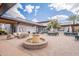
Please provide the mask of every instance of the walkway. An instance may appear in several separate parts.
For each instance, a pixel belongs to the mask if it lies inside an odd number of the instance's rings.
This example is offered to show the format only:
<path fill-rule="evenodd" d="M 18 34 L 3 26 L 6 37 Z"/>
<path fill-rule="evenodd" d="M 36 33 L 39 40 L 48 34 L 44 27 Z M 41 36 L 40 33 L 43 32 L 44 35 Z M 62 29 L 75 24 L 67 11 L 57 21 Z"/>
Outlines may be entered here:
<path fill-rule="evenodd" d="M 79 41 L 75 41 L 74 37 L 69 36 L 65 36 L 61 33 L 59 36 L 55 36 L 41 35 L 43 38 L 48 39 L 48 46 L 45 48 L 37 50 L 31 50 L 25 49 L 22 47 L 21 46 L 22 41 L 23 43 L 23 39 L 19 39 L 5 40 L 1 40 L 0 43 L 0 54 L 3 55 L 24 55 L 28 56 L 26 55 L 34 56 L 38 55 L 39 56 L 58 56 L 62 55 L 60 56 L 67 55 L 65 56 L 74 55 L 78 55 L 79 57 Z"/>

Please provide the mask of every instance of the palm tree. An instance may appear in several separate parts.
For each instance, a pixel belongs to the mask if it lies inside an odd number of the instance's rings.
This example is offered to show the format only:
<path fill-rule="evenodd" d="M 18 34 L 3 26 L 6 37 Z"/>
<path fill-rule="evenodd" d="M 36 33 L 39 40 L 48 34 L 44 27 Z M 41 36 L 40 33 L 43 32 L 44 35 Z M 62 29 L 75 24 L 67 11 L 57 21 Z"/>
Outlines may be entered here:
<path fill-rule="evenodd" d="M 52 20 L 49 22 L 47 27 L 48 29 L 55 29 L 56 30 L 56 29 L 59 29 L 61 27 L 60 24 L 58 23 L 57 19 Z M 53 30 L 53 31 L 55 31 Z"/>
<path fill-rule="evenodd" d="M 73 24 L 76 24 L 76 20 L 78 20 L 79 19 L 79 15 L 73 15 L 69 16 L 68 20 L 73 22 Z"/>
<path fill-rule="evenodd" d="M 70 15 L 72 16 L 68 16 L 70 17 L 66 20 L 71 21 L 72 21 L 73 24 L 76 24 L 76 21 L 79 20 L 79 15 Z M 74 32 L 74 27 L 72 25 L 72 32 Z"/>

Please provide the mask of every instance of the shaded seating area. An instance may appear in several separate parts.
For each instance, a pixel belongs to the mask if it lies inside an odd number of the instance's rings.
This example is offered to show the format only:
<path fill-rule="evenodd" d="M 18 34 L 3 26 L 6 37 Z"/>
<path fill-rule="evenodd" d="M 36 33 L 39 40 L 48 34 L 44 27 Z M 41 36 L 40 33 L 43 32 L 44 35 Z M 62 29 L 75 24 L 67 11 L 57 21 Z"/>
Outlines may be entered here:
<path fill-rule="evenodd" d="M 69 36 L 75 36 L 79 34 L 76 32 L 64 32 L 64 35 Z"/>

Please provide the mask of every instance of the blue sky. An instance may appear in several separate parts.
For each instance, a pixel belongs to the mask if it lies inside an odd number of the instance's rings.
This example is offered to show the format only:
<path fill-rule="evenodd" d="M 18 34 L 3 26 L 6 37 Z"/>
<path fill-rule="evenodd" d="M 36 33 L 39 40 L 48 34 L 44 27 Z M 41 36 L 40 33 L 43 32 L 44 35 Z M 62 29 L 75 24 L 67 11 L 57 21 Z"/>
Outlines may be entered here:
<path fill-rule="evenodd" d="M 67 22 L 69 21 L 66 20 L 70 15 L 77 14 L 79 15 L 79 13 L 76 11 L 79 11 L 79 3 L 18 3 L 13 7 L 9 10 L 9 11 L 4 14 L 4 15 L 9 16 L 16 18 L 18 17 L 28 20 L 36 22 L 39 21 L 46 21 L 52 19 L 58 19 L 58 21 L 62 23 Z"/>
<path fill-rule="evenodd" d="M 31 20 L 36 19 L 38 21 L 45 21 L 54 16 L 58 15 L 62 15 L 69 16 L 73 14 L 72 12 L 65 9 L 63 9 L 59 11 L 54 7 L 53 6 L 51 10 L 49 6 L 48 7 L 49 3 L 21 3 L 19 4 L 23 7 L 22 8 L 18 8 L 18 10 L 26 19 Z M 28 13 L 27 9 L 25 12 L 24 10 L 26 7 L 27 6 L 30 5 L 34 7 L 32 10 L 32 12 Z M 39 10 L 38 8 L 35 16 L 35 9 L 36 11 L 35 7 L 38 6 L 39 6 Z M 30 8 L 30 7 L 29 6 L 29 8 Z"/>

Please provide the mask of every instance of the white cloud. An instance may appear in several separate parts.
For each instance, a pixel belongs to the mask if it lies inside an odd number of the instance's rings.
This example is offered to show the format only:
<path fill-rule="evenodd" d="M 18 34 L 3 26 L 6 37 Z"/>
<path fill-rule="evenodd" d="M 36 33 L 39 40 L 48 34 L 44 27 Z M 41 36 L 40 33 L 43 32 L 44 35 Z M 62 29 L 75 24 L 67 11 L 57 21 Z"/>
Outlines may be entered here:
<path fill-rule="evenodd" d="M 49 4 L 48 3 L 48 7 L 53 7 L 53 3 Z"/>
<path fill-rule="evenodd" d="M 65 15 L 55 15 L 57 16 L 52 16 L 51 19 L 56 19 L 61 20 L 62 19 L 63 20 L 69 17 Z"/>
<path fill-rule="evenodd" d="M 23 9 L 22 5 L 18 3 L 17 4 L 18 8 Z"/>
<path fill-rule="evenodd" d="M 8 17 L 6 16 L 10 17 L 15 18 L 19 17 L 25 19 L 26 19 L 17 9 L 17 8 L 21 8 L 22 7 L 18 4 L 16 4 L 16 5 L 11 8 L 11 9 L 6 12 L 7 13 L 2 16 L 5 16 Z"/>
<path fill-rule="evenodd" d="M 59 11 L 65 9 L 74 13 L 74 14 L 78 13 L 75 11 L 79 10 L 79 3 L 52 3 L 47 6 L 50 7 L 50 9 L 54 7 L 57 11 Z"/>
<path fill-rule="evenodd" d="M 38 22 L 39 21 L 35 18 L 31 20 L 34 22 Z"/>
<path fill-rule="evenodd" d="M 79 16 L 79 7 L 75 8 L 71 11 L 75 14 L 78 14 Z"/>
<path fill-rule="evenodd" d="M 53 7 L 57 9 L 57 11 L 59 11 L 63 9 L 65 9 L 69 10 L 73 7 L 70 5 L 74 5 L 73 4 L 61 3 L 54 3 L 47 5 L 51 8 L 53 8 Z"/>
<path fill-rule="evenodd" d="M 36 9 L 39 9 L 40 7 L 41 6 L 36 6 Z"/>
<path fill-rule="evenodd" d="M 24 11 L 27 11 L 28 13 L 32 13 L 32 12 L 34 8 L 34 6 L 30 5 L 28 5 L 26 6 Z"/>
<path fill-rule="evenodd" d="M 59 23 L 61 23 L 65 22 L 68 17 L 69 16 L 63 15 L 55 15 L 57 16 L 52 16 L 51 19 L 54 20 L 52 19 L 57 19 Z"/>
<path fill-rule="evenodd" d="M 49 8 L 52 10 L 53 10 L 53 8 Z"/>
<path fill-rule="evenodd" d="M 39 8 L 41 7 L 39 6 L 35 6 L 35 17 L 37 13 Z"/>
<path fill-rule="evenodd" d="M 52 18 L 48 17 L 48 21 L 49 20 Z"/>

